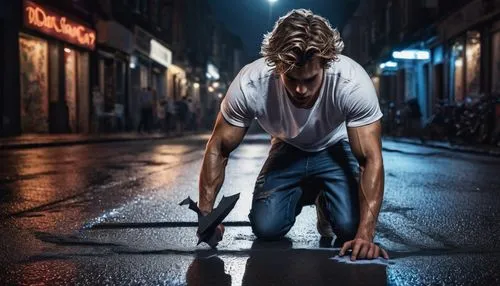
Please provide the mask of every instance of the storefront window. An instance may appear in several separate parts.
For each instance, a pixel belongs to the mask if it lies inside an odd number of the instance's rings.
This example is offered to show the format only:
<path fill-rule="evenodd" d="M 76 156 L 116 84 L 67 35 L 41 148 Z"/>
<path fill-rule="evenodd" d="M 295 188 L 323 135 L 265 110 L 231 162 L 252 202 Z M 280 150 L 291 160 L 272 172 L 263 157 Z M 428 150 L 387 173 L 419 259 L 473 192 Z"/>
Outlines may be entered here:
<path fill-rule="evenodd" d="M 481 40 L 480 33 L 476 31 L 471 31 L 467 33 L 466 54 L 466 96 L 475 97 L 479 96 L 480 90 L 480 73 L 481 51 Z"/>
<path fill-rule="evenodd" d="M 141 89 L 143 88 L 147 88 L 149 85 L 148 73 L 148 69 L 146 66 L 140 65 L 140 85 Z"/>
<path fill-rule="evenodd" d="M 76 86 L 76 52 L 69 48 L 67 46 L 64 50 L 65 72 L 65 95 L 66 103 L 68 108 L 69 120 L 69 124 L 71 132 L 77 132 L 77 116 L 76 109 L 77 105 Z"/>
<path fill-rule="evenodd" d="M 78 132 L 89 132 L 90 130 L 88 114 L 89 114 L 89 92 L 90 94 L 89 85 L 89 56 L 87 52 L 77 52 L 77 69 L 78 79 L 77 83 L 78 97 Z"/>
<path fill-rule="evenodd" d="M 28 36 L 23 34 L 19 38 L 20 60 L 20 70 L 21 114 L 21 125 L 22 131 L 27 133 L 32 132 L 48 132 L 48 45 L 46 41 L 35 37 Z"/>
<path fill-rule="evenodd" d="M 59 48 L 56 43 L 52 42 L 53 43 L 49 43 L 49 62 L 50 60 L 49 69 L 49 74 L 50 74 L 49 78 L 50 86 L 49 99 L 51 103 L 56 103 L 59 99 L 59 75 L 60 77 L 59 70 Z"/>
<path fill-rule="evenodd" d="M 500 94 L 500 30 L 493 35 L 492 43 L 493 45 L 492 53 L 493 51 L 492 58 L 492 91 L 493 93 Z"/>
<path fill-rule="evenodd" d="M 453 79 L 453 89 L 454 97 L 455 101 L 462 101 L 464 98 L 464 46 L 462 41 L 459 40 L 453 45 L 452 50 L 451 64 Z"/>

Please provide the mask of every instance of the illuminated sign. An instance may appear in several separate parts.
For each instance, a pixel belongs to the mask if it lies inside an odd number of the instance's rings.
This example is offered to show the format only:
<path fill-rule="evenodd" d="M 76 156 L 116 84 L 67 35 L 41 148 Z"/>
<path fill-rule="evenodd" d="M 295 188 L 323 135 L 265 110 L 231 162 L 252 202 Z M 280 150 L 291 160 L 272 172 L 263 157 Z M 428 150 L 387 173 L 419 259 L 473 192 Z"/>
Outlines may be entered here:
<path fill-rule="evenodd" d="M 150 58 L 156 61 L 166 67 L 168 67 L 172 62 L 172 52 L 157 41 L 153 39 L 150 42 L 150 55 L 149 53 Z"/>
<path fill-rule="evenodd" d="M 425 50 L 404 50 L 402 51 L 394 51 L 392 54 L 393 58 L 397 59 L 418 60 L 426 60 L 430 59 L 430 55 L 429 51 Z"/>
<path fill-rule="evenodd" d="M 210 63 L 208 63 L 207 67 L 207 71 L 206 75 L 208 79 L 211 79 L 218 80 L 220 77 L 218 69 L 216 66 Z"/>
<path fill-rule="evenodd" d="M 389 68 L 396 68 L 398 67 L 398 63 L 396 62 L 390 61 L 386 61 L 388 62 L 382 63 L 378 66 L 382 69 Z"/>
<path fill-rule="evenodd" d="M 70 20 L 63 16 L 61 16 L 54 12 L 30 1 L 24 1 L 24 22 L 25 26 L 70 43 L 93 50 L 95 47 L 96 34 L 94 30 Z"/>

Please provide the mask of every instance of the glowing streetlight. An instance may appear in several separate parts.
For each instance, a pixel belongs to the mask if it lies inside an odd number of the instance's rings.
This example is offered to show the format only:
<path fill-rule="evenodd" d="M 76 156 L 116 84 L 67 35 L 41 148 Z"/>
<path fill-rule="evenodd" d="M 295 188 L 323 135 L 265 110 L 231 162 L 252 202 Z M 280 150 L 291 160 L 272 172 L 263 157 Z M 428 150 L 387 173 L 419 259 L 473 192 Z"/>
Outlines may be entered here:
<path fill-rule="evenodd" d="M 275 2 L 277 2 L 277 0 L 268 0 L 269 4 L 269 13 L 268 26 L 271 26 L 272 12 L 272 7 Z"/>

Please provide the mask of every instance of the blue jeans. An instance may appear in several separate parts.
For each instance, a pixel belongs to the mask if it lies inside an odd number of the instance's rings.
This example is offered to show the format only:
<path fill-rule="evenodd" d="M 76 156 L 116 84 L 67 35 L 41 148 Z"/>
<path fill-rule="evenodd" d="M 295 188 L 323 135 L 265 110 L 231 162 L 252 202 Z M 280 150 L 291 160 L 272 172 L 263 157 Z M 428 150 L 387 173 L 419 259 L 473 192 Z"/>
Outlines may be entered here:
<path fill-rule="evenodd" d="M 318 193 L 323 191 L 326 201 L 326 208 L 325 212 L 337 237 L 336 244 L 350 240 L 355 237 L 359 223 L 359 202 L 358 195 L 359 165 L 351 150 L 348 142 L 341 141 L 323 151 L 315 152 L 306 152 L 284 142 L 275 143 L 272 147 L 268 157 L 257 179 L 254 190 L 252 206 L 249 217 L 253 232 L 259 239 L 280 239 L 289 231 L 295 222 L 295 218 L 301 211 L 303 205 L 312 204 Z"/>

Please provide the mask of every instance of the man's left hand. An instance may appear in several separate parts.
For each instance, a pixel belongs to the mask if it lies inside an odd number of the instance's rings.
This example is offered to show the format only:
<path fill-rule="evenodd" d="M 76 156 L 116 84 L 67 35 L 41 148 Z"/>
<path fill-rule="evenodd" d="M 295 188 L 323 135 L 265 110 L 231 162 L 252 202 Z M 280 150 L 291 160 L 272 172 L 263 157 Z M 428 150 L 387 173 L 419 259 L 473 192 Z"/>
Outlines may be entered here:
<path fill-rule="evenodd" d="M 343 256 L 349 249 L 352 249 L 351 257 L 351 261 L 356 261 L 356 259 L 374 259 L 380 256 L 384 257 L 385 259 L 389 259 L 387 252 L 371 241 L 363 238 L 355 238 L 354 240 L 348 241 L 344 243 L 340 251 L 339 256 Z"/>

